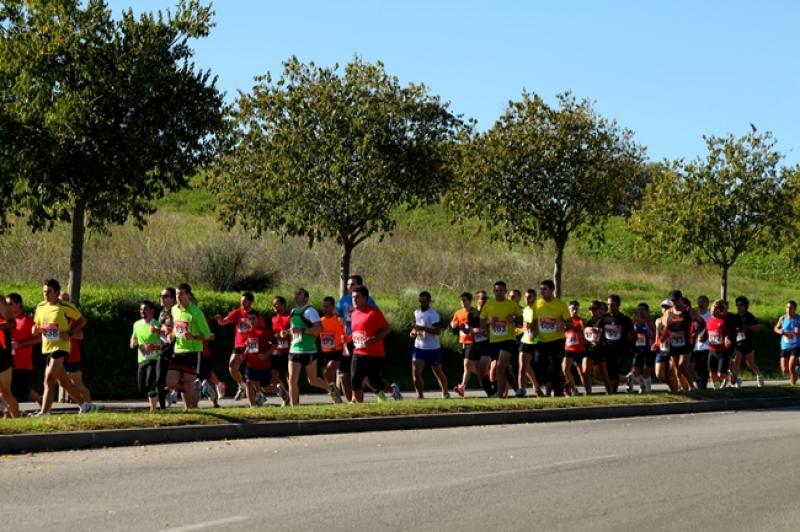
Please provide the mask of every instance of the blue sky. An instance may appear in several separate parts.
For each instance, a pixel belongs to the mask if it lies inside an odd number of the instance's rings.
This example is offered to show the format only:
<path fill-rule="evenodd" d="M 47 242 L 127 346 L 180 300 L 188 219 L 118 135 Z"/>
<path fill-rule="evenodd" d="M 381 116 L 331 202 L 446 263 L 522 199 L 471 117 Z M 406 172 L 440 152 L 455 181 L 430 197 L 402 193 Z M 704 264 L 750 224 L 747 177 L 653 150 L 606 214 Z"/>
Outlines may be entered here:
<path fill-rule="evenodd" d="M 235 98 L 237 90 L 250 91 L 254 76 L 270 71 L 276 77 L 290 55 L 322 65 L 344 64 L 357 54 L 369 61 L 383 60 L 387 71 L 405 82 L 423 82 L 456 112 L 477 119 L 479 129 L 489 128 L 503 111 L 508 101 L 518 98 L 524 88 L 552 102 L 556 94 L 570 89 L 577 97 L 594 99 L 600 113 L 635 131 L 637 141 L 647 146 L 650 159 L 693 157 L 704 153 L 703 135 L 746 134 L 752 121 L 760 130 L 773 130 L 788 164 L 800 164 L 800 64 L 796 34 L 800 21 L 800 3 L 788 1 L 540 1 L 407 0 L 403 1 L 359 0 L 318 1 L 220 0 L 214 1 L 216 27 L 208 38 L 194 43 L 198 66 L 212 70 L 229 99 Z M 174 7 L 178 0 L 111 0 L 109 4 L 116 14 L 130 6 L 137 12 Z"/>

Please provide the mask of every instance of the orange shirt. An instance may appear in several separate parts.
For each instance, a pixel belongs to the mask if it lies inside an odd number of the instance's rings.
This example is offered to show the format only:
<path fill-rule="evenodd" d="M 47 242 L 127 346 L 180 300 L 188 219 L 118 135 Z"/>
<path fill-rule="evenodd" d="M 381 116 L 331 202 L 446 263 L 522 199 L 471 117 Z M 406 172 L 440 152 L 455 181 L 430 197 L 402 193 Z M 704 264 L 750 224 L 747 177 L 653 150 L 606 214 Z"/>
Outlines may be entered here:
<path fill-rule="evenodd" d="M 452 321 L 456 326 L 459 332 L 459 344 L 472 344 L 474 341 L 473 334 L 465 332 L 464 326 L 468 324 L 469 310 L 462 308 L 456 311 L 453 316 Z"/>
<path fill-rule="evenodd" d="M 323 330 L 319 333 L 321 348 L 322 352 L 330 353 L 343 350 L 346 331 L 345 326 L 341 322 L 337 315 L 329 316 L 321 316 L 321 322 Z"/>

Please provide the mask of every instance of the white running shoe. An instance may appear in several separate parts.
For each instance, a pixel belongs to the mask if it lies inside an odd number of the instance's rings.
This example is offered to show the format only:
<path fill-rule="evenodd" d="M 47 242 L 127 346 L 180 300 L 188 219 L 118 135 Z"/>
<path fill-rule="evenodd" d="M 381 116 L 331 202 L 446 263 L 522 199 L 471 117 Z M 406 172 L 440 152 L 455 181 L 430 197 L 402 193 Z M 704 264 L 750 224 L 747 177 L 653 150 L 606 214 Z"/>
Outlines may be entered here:
<path fill-rule="evenodd" d="M 395 383 L 391 383 L 392 396 L 393 400 L 399 401 L 403 400 L 403 396 L 400 390 L 398 385 Z"/>
<path fill-rule="evenodd" d="M 757 387 L 761 388 L 764 387 L 765 384 L 763 376 L 760 374 L 759 373 L 756 377 Z"/>

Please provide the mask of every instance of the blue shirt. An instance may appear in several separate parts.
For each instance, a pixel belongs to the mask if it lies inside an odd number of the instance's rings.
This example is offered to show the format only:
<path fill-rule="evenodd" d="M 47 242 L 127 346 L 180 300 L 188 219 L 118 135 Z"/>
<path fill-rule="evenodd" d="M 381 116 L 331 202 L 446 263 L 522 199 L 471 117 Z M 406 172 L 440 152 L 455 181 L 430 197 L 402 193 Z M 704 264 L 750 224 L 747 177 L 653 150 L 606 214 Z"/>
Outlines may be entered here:
<path fill-rule="evenodd" d="M 354 308 L 352 300 L 352 295 L 348 293 L 341 297 L 341 298 L 337 304 L 336 309 L 337 313 L 345 320 L 346 328 L 346 335 L 349 336 L 352 334 L 351 325 L 351 313 Z M 378 309 L 378 306 L 371 296 L 368 296 L 368 305 Z"/>
<path fill-rule="evenodd" d="M 789 318 L 787 314 L 782 317 L 782 322 L 781 327 L 785 333 L 781 335 L 781 349 L 784 350 L 793 349 L 800 346 L 800 339 L 795 332 L 800 326 L 800 319 L 796 314 L 793 318 Z"/>

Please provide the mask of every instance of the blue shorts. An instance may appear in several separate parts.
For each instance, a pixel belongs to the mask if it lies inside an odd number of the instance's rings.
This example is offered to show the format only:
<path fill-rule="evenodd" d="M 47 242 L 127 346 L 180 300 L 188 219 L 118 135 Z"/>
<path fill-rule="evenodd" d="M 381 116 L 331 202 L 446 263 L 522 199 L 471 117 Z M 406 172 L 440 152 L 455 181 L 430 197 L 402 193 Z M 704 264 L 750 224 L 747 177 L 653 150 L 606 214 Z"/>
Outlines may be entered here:
<path fill-rule="evenodd" d="M 426 349 L 414 348 L 412 357 L 412 361 L 418 360 L 422 360 L 431 365 L 438 365 L 442 364 L 442 352 L 440 348 L 434 349 Z"/>
<path fill-rule="evenodd" d="M 267 386 L 271 381 L 271 369 L 252 369 L 246 366 L 244 374 L 246 381 L 254 381 L 258 383 L 263 386 Z"/>

